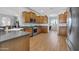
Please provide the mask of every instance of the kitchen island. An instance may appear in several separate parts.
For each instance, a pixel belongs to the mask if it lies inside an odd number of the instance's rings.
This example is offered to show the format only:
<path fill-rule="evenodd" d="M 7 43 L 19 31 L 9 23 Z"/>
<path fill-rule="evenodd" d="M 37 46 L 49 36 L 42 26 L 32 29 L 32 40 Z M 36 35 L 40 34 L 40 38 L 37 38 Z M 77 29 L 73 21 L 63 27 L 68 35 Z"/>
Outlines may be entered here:
<path fill-rule="evenodd" d="M 29 51 L 29 43 L 30 33 L 29 32 L 17 31 L 13 31 L 5 32 L 1 31 L 0 34 L 0 51 Z"/>

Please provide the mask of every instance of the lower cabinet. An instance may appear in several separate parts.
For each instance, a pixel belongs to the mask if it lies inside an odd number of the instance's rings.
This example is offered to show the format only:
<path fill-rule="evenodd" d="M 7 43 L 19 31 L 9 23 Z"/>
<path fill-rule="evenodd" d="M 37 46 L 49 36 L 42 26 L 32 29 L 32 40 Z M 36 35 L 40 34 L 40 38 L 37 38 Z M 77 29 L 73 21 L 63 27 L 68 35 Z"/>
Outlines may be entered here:
<path fill-rule="evenodd" d="M 24 31 L 27 32 L 31 32 L 32 34 L 32 28 L 25 28 Z"/>
<path fill-rule="evenodd" d="M 67 27 L 59 27 L 59 35 L 67 36 Z"/>
<path fill-rule="evenodd" d="M 48 26 L 37 26 L 37 33 L 48 33 Z M 32 33 L 33 31 L 33 29 L 31 28 L 25 28 L 24 30 L 25 32 L 29 32 Z"/>
<path fill-rule="evenodd" d="M 46 26 L 39 26 L 37 30 L 38 33 L 48 33 L 48 27 Z"/>
<path fill-rule="evenodd" d="M 30 36 L 28 35 L 29 36 L 24 36 L 12 39 L 5 41 L 0 43 L 0 51 L 29 51 L 29 40 Z"/>
<path fill-rule="evenodd" d="M 48 27 L 47 26 L 43 26 L 39 29 L 41 29 L 41 33 L 48 33 Z"/>

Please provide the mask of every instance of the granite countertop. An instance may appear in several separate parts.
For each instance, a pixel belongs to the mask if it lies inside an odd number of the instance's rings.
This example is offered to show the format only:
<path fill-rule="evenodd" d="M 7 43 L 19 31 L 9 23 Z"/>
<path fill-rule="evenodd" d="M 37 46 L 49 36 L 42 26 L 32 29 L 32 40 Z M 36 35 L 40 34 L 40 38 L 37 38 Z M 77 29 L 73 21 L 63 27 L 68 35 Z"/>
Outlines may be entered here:
<path fill-rule="evenodd" d="M 4 32 L 1 31 L 0 34 L 0 42 L 5 42 L 3 41 L 9 40 L 23 36 L 26 36 L 30 34 L 29 32 L 17 31 Z"/>

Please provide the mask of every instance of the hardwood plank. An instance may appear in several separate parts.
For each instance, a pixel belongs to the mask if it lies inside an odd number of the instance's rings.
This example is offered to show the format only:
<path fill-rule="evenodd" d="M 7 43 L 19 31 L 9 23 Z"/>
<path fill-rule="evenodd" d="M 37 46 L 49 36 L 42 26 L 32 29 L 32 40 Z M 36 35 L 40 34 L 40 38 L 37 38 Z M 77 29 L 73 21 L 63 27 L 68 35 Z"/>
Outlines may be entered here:
<path fill-rule="evenodd" d="M 40 34 L 30 38 L 30 51 L 68 51 L 69 50 L 66 43 L 66 37 L 64 36 L 58 36 L 56 31 L 52 31 L 48 33 L 40 33 Z"/>

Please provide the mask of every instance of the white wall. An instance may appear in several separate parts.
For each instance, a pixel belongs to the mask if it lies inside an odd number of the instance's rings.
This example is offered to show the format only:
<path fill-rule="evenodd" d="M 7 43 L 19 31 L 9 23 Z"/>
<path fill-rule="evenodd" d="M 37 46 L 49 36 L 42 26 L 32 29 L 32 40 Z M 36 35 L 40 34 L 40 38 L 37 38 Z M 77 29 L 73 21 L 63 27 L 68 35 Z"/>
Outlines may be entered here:
<path fill-rule="evenodd" d="M 49 26 L 51 26 L 53 30 L 56 30 L 58 25 L 58 20 L 57 16 L 52 17 L 54 16 L 50 17 L 49 18 Z M 56 25 L 55 23 L 51 24 L 52 19 L 53 20 L 56 20 L 57 21 Z"/>

